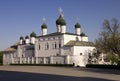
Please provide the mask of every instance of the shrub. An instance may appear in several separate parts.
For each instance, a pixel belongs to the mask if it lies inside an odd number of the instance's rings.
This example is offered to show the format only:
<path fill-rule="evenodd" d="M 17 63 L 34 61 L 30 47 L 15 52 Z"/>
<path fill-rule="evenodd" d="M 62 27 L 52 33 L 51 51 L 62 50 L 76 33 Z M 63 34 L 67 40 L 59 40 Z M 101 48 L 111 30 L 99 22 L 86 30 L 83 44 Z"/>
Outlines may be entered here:
<path fill-rule="evenodd" d="M 11 64 L 9 65 L 20 66 L 52 66 L 65 67 L 72 67 L 74 65 L 72 64 Z"/>
<path fill-rule="evenodd" d="M 120 66 L 114 65 L 107 65 L 95 64 L 87 64 L 86 67 L 89 68 L 95 68 L 108 69 L 119 69 L 120 71 Z"/>
<path fill-rule="evenodd" d="M 118 66 L 120 66 L 120 61 L 118 61 Z"/>
<path fill-rule="evenodd" d="M 3 52 L 0 51 L 0 66 L 3 62 Z"/>

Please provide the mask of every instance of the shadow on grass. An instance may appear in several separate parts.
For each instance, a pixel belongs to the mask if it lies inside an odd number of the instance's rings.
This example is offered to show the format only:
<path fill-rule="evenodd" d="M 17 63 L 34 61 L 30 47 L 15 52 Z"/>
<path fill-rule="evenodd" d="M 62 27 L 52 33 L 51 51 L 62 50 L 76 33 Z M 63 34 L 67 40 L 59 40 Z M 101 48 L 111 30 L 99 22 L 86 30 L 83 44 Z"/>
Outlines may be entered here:
<path fill-rule="evenodd" d="M 55 75 L 49 74 L 35 73 L 20 72 L 10 71 L 0 71 L 0 81 L 113 81 L 111 80 L 104 79 L 98 78 L 84 77 L 75 77 L 69 76 Z"/>

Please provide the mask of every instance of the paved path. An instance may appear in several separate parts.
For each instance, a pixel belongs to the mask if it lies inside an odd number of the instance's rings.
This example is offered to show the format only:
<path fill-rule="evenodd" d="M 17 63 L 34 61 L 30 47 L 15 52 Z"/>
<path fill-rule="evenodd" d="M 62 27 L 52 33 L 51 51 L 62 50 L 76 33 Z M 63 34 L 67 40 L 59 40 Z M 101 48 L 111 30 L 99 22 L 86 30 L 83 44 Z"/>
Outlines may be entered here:
<path fill-rule="evenodd" d="M 85 69 L 75 68 L 69 68 L 59 67 L 55 67 L 39 66 L 0 66 L 0 81 L 120 81 L 120 74 L 112 72 L 111 73 L 101 72 L 102 70 L 97 72 L 97 70 L 93 72 L 92 73 L 92 69 L 91 72 L 89 68 L 89 70 Z"/>

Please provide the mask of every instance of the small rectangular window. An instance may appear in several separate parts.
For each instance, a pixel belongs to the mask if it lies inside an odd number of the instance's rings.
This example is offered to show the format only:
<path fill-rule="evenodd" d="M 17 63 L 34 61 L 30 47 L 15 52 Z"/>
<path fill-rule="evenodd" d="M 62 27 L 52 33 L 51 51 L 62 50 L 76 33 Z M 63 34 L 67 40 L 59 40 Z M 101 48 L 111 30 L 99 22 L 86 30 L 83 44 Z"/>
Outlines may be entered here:
<path fill-rule="evenodd" d="M 79 54 L 82 55 L 82 53 Z"/>
<path fill-rule="evenodd" d="M 57 44 L 55 42 L 55 50 L 57 48 Z"/>
<path fill-rule="evenodd" d="M 41 47 L 40 48 L 40 43 L 38 49 L 39 47 L 39 51 Z"/>
<path fill-rule="evenodd" d="M 45 49 L 48 50 L 49 48 L 49 44 L 47 44 L 49 43 L 45 44 Z"/>
<path fill-rule="evenodd" d="M 61 48 L 61 44 L 59 44 L 59 48 Z"/>

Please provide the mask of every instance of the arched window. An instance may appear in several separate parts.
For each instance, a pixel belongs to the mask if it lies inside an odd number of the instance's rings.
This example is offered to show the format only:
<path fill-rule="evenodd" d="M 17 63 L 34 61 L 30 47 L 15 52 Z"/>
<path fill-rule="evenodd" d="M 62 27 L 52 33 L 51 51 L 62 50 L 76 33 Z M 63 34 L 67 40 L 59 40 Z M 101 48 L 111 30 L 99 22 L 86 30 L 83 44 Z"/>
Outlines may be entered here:
<path fill-rule="evenodd" d="M 41 46 L 40 48 L 40 43 L 38 48 L 40 51 Z"/>
<path fill-rule="evenodd" d="M 55 41 L 54 47 L 56 50 L 57 46 L 56 42 Z"/>
<path fill-rule="evenodd" d="M 23 53 L 22 55 L 22 59 L 24 57 Z"/>
<path fill-rule="evenodd" d="M 47 49 L 49 49 L 49 44 L 47 42 Z"/>
<path fill-rule="evenodd" d="M 45 44 L 45 49 L 48 50 L 49 48 L 49 44 L 47 44 L 49 43 Z"/>
<path fill-rule="evenodd" d="M 82 55 L 82 53 L 79 54 Z"/>
<path fill-rule="evenodd" d="M 52 47 L 54 50 L 54 44 L 53 42 Z"/>
<path fill-rule="evenodd" d="M 79 39 L 80 38 L 76 37 L 76 41 L 79 41 Z"/>
<path fill-rule="evenodd" d="M 57 48 L 57 46 L 56 42 L 52 44 L 52 48 L 55 49 Z"/>
<path fill-rule="evenodd" d="M 61 44 L 59 42 L 59 48 L 61 48 Z"/>

